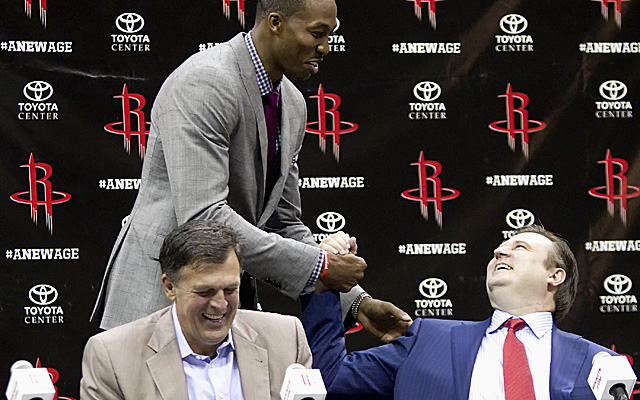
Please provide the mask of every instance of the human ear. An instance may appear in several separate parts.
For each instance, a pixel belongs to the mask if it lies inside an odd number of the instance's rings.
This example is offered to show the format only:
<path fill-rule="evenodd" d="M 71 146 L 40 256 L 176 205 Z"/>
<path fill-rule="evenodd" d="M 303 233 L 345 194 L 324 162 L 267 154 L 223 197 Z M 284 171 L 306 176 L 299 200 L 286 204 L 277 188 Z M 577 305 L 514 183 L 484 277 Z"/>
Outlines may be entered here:
<path fill-rule="evenodd" d="M 175 292 L 175 286 L 171 280 L 170 280 L 166 274 L 163 274 L 161 280 L 162 278 L 162 282 L 165 294 L 170 301 L 174 302 L 176 297 Z"/>
<path fill-rule="evenodd" d="M 548 280 L 548 284 L 555 287 L 559 286 L 565 281 L 566 277 L 566 271 L 562 268 L 553 268 L 549 270 Z"/>
<path fill-rule="evenodd" d="M 267 18 L 268 26 L 270 31 L 277 34 L 282 30 L 283 22 L 283 17 L 278 13 L 273 12 L 275 13 L 270 13 Z"/>

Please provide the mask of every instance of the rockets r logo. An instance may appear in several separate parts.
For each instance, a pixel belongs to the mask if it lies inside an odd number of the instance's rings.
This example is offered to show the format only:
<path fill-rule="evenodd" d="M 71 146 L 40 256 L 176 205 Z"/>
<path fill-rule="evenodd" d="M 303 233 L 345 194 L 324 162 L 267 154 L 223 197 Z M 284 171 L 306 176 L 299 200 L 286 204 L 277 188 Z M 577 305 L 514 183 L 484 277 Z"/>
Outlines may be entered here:
<path fill-rule="evenodd" d="M 592 197 L 607 199 L 607 209 L 610 215 L 614 216 L 615 203 L 616 199 L 620 201 L 620 215 L 624 225 L 626 226 L 627 220 L 627 200 L 640 195 L 640 188 L 636 186 L 627 186 L 627 178 L 625 174 L 628 168 L 628 164 L 626 160 L 612 157 L 610 149 L 608 149 L 604 160 L 597 161 L 600 164 L 605 164 L 605 177 L 606 185 L 589 189 L 589 193 Z M 614 173 L 614 164 L 619 168 L 619 172 Z M 617 180 L 619 189 L 617 195 L 615 185 Z M 631 193 L 628 189 L 632 189 Z"/>
<path fill-rule="evenodd" d="M 43 26 L 46 28 L 46 15 L 47 11 L 46 6 L 46 1 L 48 0 L 39 0 L 39 8 L 40 18 Z M 25 12 L 29 18 L 31 18 L 32 0 L 25 0 Z"/>
<path fill-rule="evenodd" d="M 506 97 L 506 120 L 492 122 L 488 127 L 494 131 L 508 133 L 508 143 L 511 150 L 515 152 L 515 145 L 516 133 L 521 134 L 522 151 L 526 158 L 529 159 L 529 134 L 540 131 L 547 126 L 543 121 L 529 120 L 526 108 L 529 103 L 529 98 L 526 94 L 512 91 L 511 85 L 509 82 L 506 93 L 497 97 Z M 520 114 L 520 128 L 515 127 L 516 113 Z M 520 100 L 520 106 L 515 109 L 514 99 Z M 533 126 L 529 126 L 530 122 L 536 124 Z M 500 125 L 506 123 L 506 127 Z"/>
<path fill-rule="evenodd" d="M 340 120 L 340 112 L 337 110 L 341 103 L 341 99 L 337 94 L 329 93 L 325 93 L 321 83 L 317 94 L 309 97 L 318 99 L 318 122 L 308 122 L 306 125 L 306 132 L 319 135 L 319 146 L 323 153 L 326 151 L 326 138 L 328 134 L 333 135 L 333 153 L 335 158 L 339 163 L 340 149 L 340 135 L 350 133 L 356 131 L 359 126 L 355 123 Z M 332 115 L 332 128 L 330 129 L 327 127 L 326 114 Z M 328 109 L 325 103 L 326 99 L 331 100 L 333 106 Z M 313 124 L 317 124 L 318 129 L 311 128 Z M 344 129 L 340 129 L 342 124 L 348 126 Z"/>
<path fill-rule="evenodd" d="M 414 12 L 417 18 L 422 22 L 422 3 L 428 3 L 428 14 L 429 20 L 434 30 L 436 29 L 436 1 L 443 1 L 441 0 L 406 0 L 414 2 Z"/>
<path fill-rule="evenodd" d="M 237 8 L 238 10 L 238 20 L 244 30 L 245 27 L 245 0 L 235 0 L 238 4 Z M 228 21 L 230 18 L 231 0 L 222 0 L 223 4 L 223 13 Z"/>
<path fill-rule="evenodd" d="M 631 0 L 592 0 L 595 1 L 599 1 L 601 4 L 601 13 L 605 20 L 608 20 L 608 9 L 609 3 L 614 3 L 615 7 L 615 17 L 616 25 L 621 29 L 622 2 Z"/>
<path fill-rule="evenodd" d="M 122 98 L 123 122 L 113 122 L 105 125 L 104 129 L 110 133 L 124 135 L 124 147 L 128 154 L 130 154 L 131 140 L 131 135 L 137 135 L 139 143 L 139 153 L 142 160 L 144 157 L 146 146 L 146 135 L 150 132 L 146 127 L 151 122 L 145 122 L 145 114 L 142 110 L 146 103 L 144 96 L 136 93 L 129 93 L 126 85 L 124 83 L 123 94 L 114 96 L 114 98 Z M 132 130 L 131 121 L 131 115 L 137 116 L 138 127 L 137 131 Z M 131 110 L 130 100 L 135 100 L 137 103 L 137 108 Z M 124 128 L 118 131 L 114 126 L 121 124 Z"/>
<path fill-rule="evenodd" d="M 52 174 L 52 169 L 50 165 L 45 163 L 36 163 L 31 152 L 29 163 L 21 166 L 29 168 L 29 191 L 15 193 L 10 196 L 11 200 L 19 203 L 31 205 L 31 217 L 34 223 L 37 224 L 37 213 L 39 205 L 45 205 L 46 224 L 51 234 L 53 234 L 53 205 L 66 202 L 71 199 L 71 195 L 63 192 L 52 191 L 51 187 L 51 183 L 48 179 Z M 38 183 L 44 186 L 44 199 L 39 201 L 38 197 Z M 44 170 L 44 176 L 38 180 L 36 168 Z M 28 199 L 21 197 L 26 194 L 30 195 Z M 52 195 L 61 196 L 54 200 Z"/>
<path fill-rule="evenodd" d="M 460 194 L 459 190 L 448 188 L 442 188 L 441 181 L 438 177 L 442 171 L 442 167 L 440 163 L 436 161 L 428 160 L 424 159 L 423 151 L 420 151 L 418 162 L 410 164 L 417 166 L 419 170 L 418 174 L 419 188 L 410 189 L 403 191 L 401 195 L 404 199 L 411 200 L 420 201 L 420 207 L 422 216 L 428 221 L 428 203 L 433 201 L 435 208 L 435 217 L 439 227 L 442 229 L 442 201 L 451 200 L 457 198 Z M 427 175 L 427 165 L 434 170 L 433 175 Z M 433 196 L 429 197 L 429 182 L 431 185 Z M 450 194 L 443 196 L 442 191 L 448 191 Z M 412 195 L 411 192 L 418 192 L 418 195 Z"/>

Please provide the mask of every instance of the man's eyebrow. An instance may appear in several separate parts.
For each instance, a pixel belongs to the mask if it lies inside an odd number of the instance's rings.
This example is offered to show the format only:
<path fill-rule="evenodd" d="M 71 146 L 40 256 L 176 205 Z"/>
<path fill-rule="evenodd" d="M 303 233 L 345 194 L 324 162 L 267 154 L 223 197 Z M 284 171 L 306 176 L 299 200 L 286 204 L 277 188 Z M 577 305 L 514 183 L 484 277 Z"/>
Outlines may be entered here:
<path fill-rule="evenodd" d="M 310 28 L 314 29 L 315 28 L 322 28 L 331 31 L 333 30 L 329 25 L 323 22 L 318 21 L 310 25 Z"/>

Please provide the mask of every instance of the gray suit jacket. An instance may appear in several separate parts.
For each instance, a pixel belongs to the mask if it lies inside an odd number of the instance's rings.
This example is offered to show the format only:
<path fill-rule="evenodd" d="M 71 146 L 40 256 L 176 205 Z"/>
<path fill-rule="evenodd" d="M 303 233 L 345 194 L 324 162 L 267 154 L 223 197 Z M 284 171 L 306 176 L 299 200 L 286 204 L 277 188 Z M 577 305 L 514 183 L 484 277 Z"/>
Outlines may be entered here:
<path fill-rule="evenodd" d="M 110 400 L 121 399 L 141 400 L 145 399 L 188 400 L 187 386 L 172 319 L 171 307 L 167 307 L 145 318 L 98 334 L 90 338 L 86 345 L 82 362 L 82 374 L 80 399 Z M 280 400 L 279 394 L 286 369 L 290 364 L 297 363 L 311 367 L 311 354 L 300 321 L 294 317 L 254 311 L 239 310 L 231 328 L 245 400 Z"/>
<path fill-rule="evenodd" d="M 164 237 L 180 224 L 193 219 L 213 219 L 231 226 L 243 236 L 244 268 L 257 278 L 275 287 L 288 296 L 295 298 L 302 292 L 319 256 L 319 251 L 308 228 L 301 221 L 297 159 L 303 140 L 306 121 L 306 107 L 304 97 L 286 77 L 282 77 L 281 98 L 281 156 L 280 175 L 269 198 L 265 199 L 267 136 L 263 106 L 253 65 L 242 35 L 238 34 L 228 42 L 192 56 L 173 72 L 163 85 L 154 103 L 147 152 L 143 163 L 141 184 L 135 204 L 127 223 L 123 226 L 110 256 L 92 318 L 101 310 L 101 301 L 105 298 L 101 327 L 107 329 L 145 316 L 169 304 L 162 290 L 160 269 L 157 259 Z"/>

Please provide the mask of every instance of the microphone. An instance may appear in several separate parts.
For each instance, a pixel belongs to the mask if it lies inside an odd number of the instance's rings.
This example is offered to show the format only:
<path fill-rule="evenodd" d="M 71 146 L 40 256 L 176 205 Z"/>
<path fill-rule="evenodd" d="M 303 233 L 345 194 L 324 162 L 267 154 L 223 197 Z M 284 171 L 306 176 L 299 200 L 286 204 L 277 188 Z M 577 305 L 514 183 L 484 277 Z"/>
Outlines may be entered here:
<path fill-rule="evenodd" d="M 636 376 L 626 357 L 622 356 L 612 356 L 608 353 L 603 351 L 596 354 L 592 360 L 592 368 L 587 380 L 590 387 L 597 400 L 629 400 L 628 394 L 632 391 L 636 381 Z"/>
<path fill-rule="evenodd" d="M 306 369 L 303 365 L 295 363 L 290 365 L 286 370 L 285 376 L 280 394 L 282 400 L 324 400 L 327 392 L 319 369 Z"/>
<path fill-rule="evenodd" d="M 49 374 L 46 368 L 34 368 L 28 361 L 22 360 L 18 360 L 12 364 L 10 369 L 11 373 L 10 379 L 5 393 L 8 400 L 53 400 L 56 392 Z"/>

